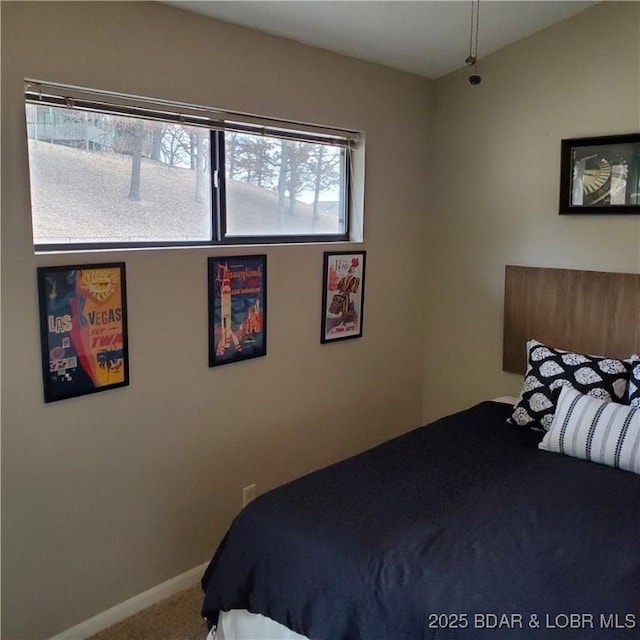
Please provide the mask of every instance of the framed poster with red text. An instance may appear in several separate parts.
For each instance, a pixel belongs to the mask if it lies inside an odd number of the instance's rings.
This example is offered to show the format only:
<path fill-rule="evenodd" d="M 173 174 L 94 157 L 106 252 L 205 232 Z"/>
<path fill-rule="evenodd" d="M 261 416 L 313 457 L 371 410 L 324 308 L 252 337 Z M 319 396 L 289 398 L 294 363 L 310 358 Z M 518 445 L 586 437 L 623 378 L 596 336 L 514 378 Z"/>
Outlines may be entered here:
<path fill-rule="evenodd" d="M 120 263 L 43 267 L 37 269 L 44 390 L 45 403 L 129 385 L 129 375 L 125 263 Z"/>
<path fill-rule="evenodd" d="M 324 252 L 322 314 L 321 342 L 325 343 L 352 338 L 362 337 L 363 303 L 365 276 L 365 267 L 366 251 L 358 252 Z"/>

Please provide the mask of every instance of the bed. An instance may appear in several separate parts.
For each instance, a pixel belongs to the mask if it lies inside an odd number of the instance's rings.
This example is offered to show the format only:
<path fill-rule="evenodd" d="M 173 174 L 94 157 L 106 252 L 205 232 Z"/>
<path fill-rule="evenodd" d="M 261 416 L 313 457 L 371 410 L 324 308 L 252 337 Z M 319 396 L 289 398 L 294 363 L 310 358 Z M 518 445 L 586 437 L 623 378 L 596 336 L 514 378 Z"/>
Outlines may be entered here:
<path fill-rule="evenodd" d="M 505 294 L 505 366 L 525 374 L 523 392 L 514 402 L 486 401 L 391 440 L 351 458 L 307 475 L 258 497 L 237 516 L 214 555 L 201 581 L 205 594 L 202 612 L 216 640 L 386 640 L 514 638 L 638 639 L 640 633 L 640 411 L 634 408 L 632 372 L 640 367 L 637 327 L 640 304 L 640 276 L 620 273 L 606 283 L 615 296 L 616 323 L 623 322 L 621 340 L 607 344 L 607 355 L 597 358 L 575 350 L 582 344 L 593 345 L 587 331 L 581 344 L 567 343 L 545 313 L 540 316 L 553 333 L 554 346 L 529 339 L 535 335 L 548 341 L 544 327 L 530 326 L 543 298 L 564 287 L 563 306 L 572 310 L 587 305 L 596 336 L 602 325 L 587 277 L 600 284 L 603 273 L 507 267 Z M 549 384 L 550 410 L 538 401 L 546 387 L 526 381 L 544 379 L 549 364 L 565 366 L 586 385 Z M 586 419 L 592 415 L 606 422 L 605 441 L 599 442 L 600 427 Z M 574 336 L 570 322 L 561 317 L 558 321 Z M 567 377 L 567 372 L 549 377 L 555 383 Z M 584 286 L 576 287 L 570 279 L 579 277 Z M 587 459 L 582 438 L 586 423 Z M 585 326 L 584 313 L 575 316 Z"/>

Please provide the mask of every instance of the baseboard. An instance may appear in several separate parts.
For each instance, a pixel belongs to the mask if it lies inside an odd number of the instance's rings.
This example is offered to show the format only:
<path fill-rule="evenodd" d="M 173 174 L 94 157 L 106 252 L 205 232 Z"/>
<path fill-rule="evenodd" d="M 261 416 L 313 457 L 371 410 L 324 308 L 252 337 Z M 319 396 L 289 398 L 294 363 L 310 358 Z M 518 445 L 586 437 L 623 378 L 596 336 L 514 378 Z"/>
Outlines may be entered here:
<path fill-rule="evenodd" d="M 83 640 L 121 621 L 138 612 L 198 583 L 208 563 L 205 563 L 164 582 L 117 605 L 54 636 L 49 640 Z"/>

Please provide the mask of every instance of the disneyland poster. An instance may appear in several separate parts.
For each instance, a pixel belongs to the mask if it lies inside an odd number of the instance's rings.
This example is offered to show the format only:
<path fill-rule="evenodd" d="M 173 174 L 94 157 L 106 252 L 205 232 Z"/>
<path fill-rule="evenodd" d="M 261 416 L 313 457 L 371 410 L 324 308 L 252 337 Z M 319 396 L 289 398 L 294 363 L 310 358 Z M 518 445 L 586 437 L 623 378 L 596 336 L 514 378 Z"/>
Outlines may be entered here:
<path fill-rule="evenodd" d="M 220 257 L 208 258 L 209 315 L 209 367 L 241 361 L 266 355 L 266 255 Z"/>
<path fill-rule="evenodd" d="M 323 290 L 323 307 L 321 337 L 321 342 L 325 343 L 362 336 L 363 305 L 366 251 L 351 253 L 324 252 Z"/>
<path fill-rule="evenodd" d="M 46 267 L 37 268 L 44 391 L 45 403 L 129 385 L 129 374 L 126 306 L 125 263 Z"/>

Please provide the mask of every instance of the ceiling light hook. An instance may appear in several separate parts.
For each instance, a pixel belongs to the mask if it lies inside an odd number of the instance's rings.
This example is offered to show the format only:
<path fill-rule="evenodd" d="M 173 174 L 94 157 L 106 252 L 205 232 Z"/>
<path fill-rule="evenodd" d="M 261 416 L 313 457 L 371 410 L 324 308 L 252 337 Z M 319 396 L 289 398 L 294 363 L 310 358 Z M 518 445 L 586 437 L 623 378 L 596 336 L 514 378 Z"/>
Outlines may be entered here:
<path fill-rule="evenodd" d="M 477 63 L 478 57 L 479 21 L 479 6 L 480 0 L 471 0 L 471 18 L 470 25 L 469 48 L 469 54 L 465 61 L 465 65 L 474 67 Z M 482 80 L 481 76 L 476 73 L 474 73 L 468 77 L 470 84 L 475 85 L 479 84 Z"/>

